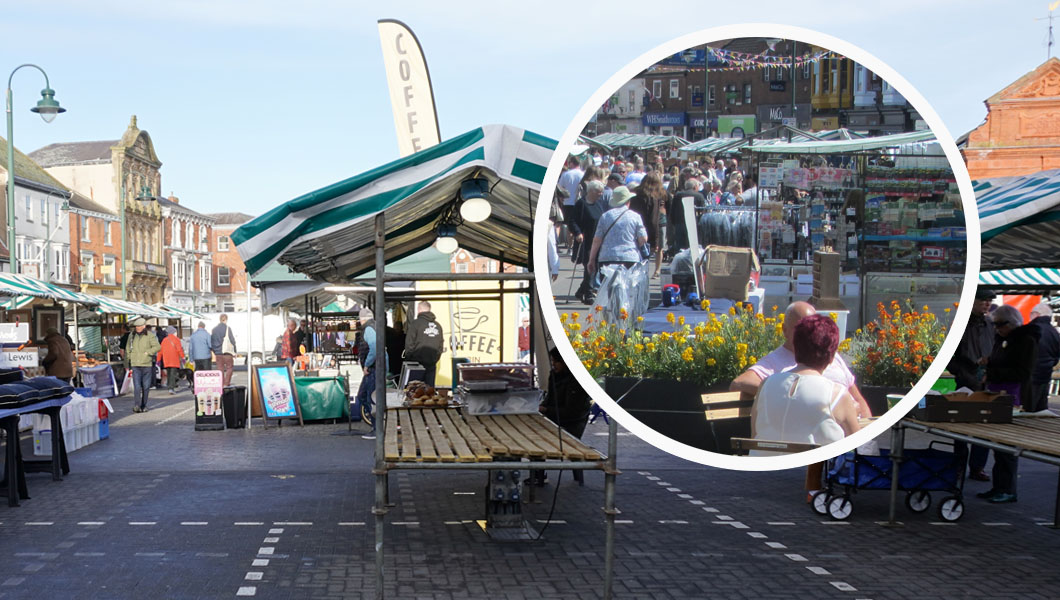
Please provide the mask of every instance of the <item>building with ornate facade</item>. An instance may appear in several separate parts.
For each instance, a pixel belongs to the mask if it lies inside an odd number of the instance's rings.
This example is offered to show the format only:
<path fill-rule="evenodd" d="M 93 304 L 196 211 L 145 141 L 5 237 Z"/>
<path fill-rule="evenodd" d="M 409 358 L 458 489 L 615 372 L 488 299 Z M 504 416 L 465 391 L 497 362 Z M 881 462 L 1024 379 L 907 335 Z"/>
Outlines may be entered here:
<path fill-rule="evenodd" d="M 215 288 L 218 311 L 222 312 L 243 311 L 247 309 L 247 281 L 245 264 L 231 239 L 231 235 L 239 226 L 252 220 L 252 216 L 237 212 L 235 213 L 216 213 L 205 215 L 214 219 L 213 232 L 215 243 L 213 258 L 216 273 Z M 259 292 L 258 288 L 251 287 L 252 305 L 256 305 Z"/>
<path fill-rule="evenodd" d="M 987 115 L 983 123 L 967 135 L 967 140 L 960 145 L 971 179 L 980 179 L 1023 175 L 1060 168 L 1060 59 L 1051 58 L 986 100 Z"/>
<path fill-rule="evenodd" d="M 169 283 L 165 292 L 165 302 L 175 307 L 198 312 L 212 312 L 217 310 L 217 300 L 214 291 L 214 271 L 212 251 L 214 219 L 183 206 L 177 197 L 172 196 L 159 200 L 162 209 L 165 262 L 169 271 Z"/>
<path fill-rule="evenodd" d="M 124 209 L 126 243 L 122 245 L 125 258 L 124 271 L 118 258 L 118 282 L 125 281 L 128 299 L 151 304 L 163 302 L 168 275 L 163 256 L 162 207 L 156 200 L 138 201 L 137 196 L 156 198 L 161 194 L 161 164 L 148 133 L 139 129 L 134 115 L 120 140 L 61 143 L 46 146 L 31 153 L 30 157 L 62 183 L 121 217 Z"/>

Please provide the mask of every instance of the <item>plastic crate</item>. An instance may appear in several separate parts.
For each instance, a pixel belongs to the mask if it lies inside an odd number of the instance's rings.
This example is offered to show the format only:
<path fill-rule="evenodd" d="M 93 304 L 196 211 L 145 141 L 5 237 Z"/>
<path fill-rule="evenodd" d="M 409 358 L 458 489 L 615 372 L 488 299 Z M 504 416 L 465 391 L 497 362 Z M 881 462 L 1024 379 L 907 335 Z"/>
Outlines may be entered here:
<path fill-rule="evenodd" d="M 109 439 L 109 419 L 103 419 L 99 421 L 99 435 L 98 439 Z"/>

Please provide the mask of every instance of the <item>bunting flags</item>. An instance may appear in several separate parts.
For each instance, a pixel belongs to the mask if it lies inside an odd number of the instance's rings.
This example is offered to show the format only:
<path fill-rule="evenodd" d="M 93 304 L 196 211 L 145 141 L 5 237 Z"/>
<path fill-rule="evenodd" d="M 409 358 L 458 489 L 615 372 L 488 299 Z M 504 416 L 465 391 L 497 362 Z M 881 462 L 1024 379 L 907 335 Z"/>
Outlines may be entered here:
<path fill-rule="evenodd" d="M 795 57 L 763 54 L 752 54 L 707 47 L 707 62 L 721 63 L 727 66 L 709 68 L 709 72 L 733 72 L 755 70 L 769 67 L 780 68 L 802 67 L 808 64 L 813 64 L 823 60 L 843 57 L 831 51 L 823 50 Z M 693 72 L 703 72 L 705 67 L 690 67 L 683 70 Z"/>

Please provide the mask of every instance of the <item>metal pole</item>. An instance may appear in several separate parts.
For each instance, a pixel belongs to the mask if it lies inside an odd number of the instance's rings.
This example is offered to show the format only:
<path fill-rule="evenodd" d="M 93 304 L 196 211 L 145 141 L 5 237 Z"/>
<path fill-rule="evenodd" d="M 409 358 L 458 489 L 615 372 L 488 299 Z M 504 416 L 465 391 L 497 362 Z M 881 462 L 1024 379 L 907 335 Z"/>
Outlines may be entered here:
<path fill-rule="evenodd" d="M 902 459 L 904 440 L 904 431 L 901 424 L 897 423 L 892 428 L 890 455 L 892 464 L 891 485 L 890 489 L 888 526 L 896 526 L 895 516 L 899 483 L 899 472 Z"/>
<path fill-rule="evenodd" d="M 705 48 L 704 71 L 704 86 L 703 93 L 704 115 L 704 134 L 703 139 L 706 139 L 710 137 L 709 119 L 709 102 L 710 98 L 708 80 L 709 82 L 709 58 L 711 52 L 709 48 Z M 714 168 L 712 164 L 710 168 Z"/>
<path fill-rule="evenodd" d="M 612 417 L 609 421 L 608 442 L 608 455 L 606 460 L 605 479 L 605 506 L 604 510 L 606 522 L 605 549 L 604 600 L 610 600 L 613 596 L 614 560 L 615 532 L 615 518 L 618 512 L 615 506 L 615 480 L 618 473 L 617 466 L 617 420 Z"/>
<path fill-rule="evenodd" d="M 10 272 L 17 273 L 18 269 L 17 258 L 15 249 L 14 186 L 15 171 L 14 164 L 12 95 L 9 78 L 9 83 L 6 93 L 7 154 L 7 196 L 6 200 L 8 239 L 7 244 L 9 255 Z"/>
<path fill-rule="evenodd" d="M 380 600 L 384 599 L 384 536 L 385 516 L 387 512 L 386 502 L 387 471 L 384 462 L 384 450 L 386 390 L 386 379 L 385 328 L 386 324 L 384 279 L 385 259 L 384 249 L 385 241 L 385 215 L 381 212 L 375 217 L 376 284 L 375 299 L 376 356 L 375 371 L 376 379 L 375 430 L 376 439 L 375 448 L 375 506 L 373 510 L 375 517 L 375 556 L 376 578 L 375 584 L 376 598 Z M 381 360 L 383 367 L 379 368 Z"/>
<path fill-rule="evenodd" d="M 797 40 L 792 40 L 791 58 L 792 58 L 790 74 L 791 95 L 792 118 L 794 122 L 794 126 L 798 127 L 796 104 L 796 72 L 795 61 Z"/>
<path fill-rule="evenodd" d="M 246 428 L 250 431 L 252 420 L 252 394 L 253 382 L 252 380 L 253 372 L 250 359 L 251 337 L 251 333 L 252 329 L 251 320 L 252 313 L 250 309 L 250 275 L 248 271 L 245 271 L 246 276 L 248 336 L 247 341 L 247 353 L 246 366 L 248 379 L 245 397 L 246 405 Z M 264 396 L 262 396 L 263 402 L 262 416 L 264 427 L 268 427 L 264 407 Z"/>

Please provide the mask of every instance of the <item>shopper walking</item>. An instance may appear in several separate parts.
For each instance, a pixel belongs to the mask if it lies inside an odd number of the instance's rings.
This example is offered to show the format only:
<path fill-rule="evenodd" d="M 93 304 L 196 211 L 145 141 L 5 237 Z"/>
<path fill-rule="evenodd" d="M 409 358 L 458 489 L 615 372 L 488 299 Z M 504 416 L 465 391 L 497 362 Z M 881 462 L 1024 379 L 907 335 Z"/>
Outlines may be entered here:
<path fill-rule="evenodd" d="M 376 365 L 377 361 L 376 348 L 376 334 L 373 312 L 367 308 L 361 308 L 359 316 L 363 332 L 358 347 L 358 358 L 361 365 L 363 376 L 356 397 L 358 406 L 365 407 L 373 407 L 373 395 L 376 389 Z M 361 437 L 365 439 L 375 439 L 376 435 L 375 423 L 374 418 L 371 423 L 371 430 Z M 385 402 L 385 388 L 379 400 Z"/>
<path fill-rule="evenodd" d="M 194 363 L 196 371 L 204 371 L 212 369 L 211 335 L 207 332 L 205 323 L 200 321 L 195 332 L 190 336 L 189 352 L 191 359 Z"/>
<path fill-rule="evenodd" d="M 1060 360 L 1060 335 L 1052 325 L 1052 308 L 1047 302 L 1041 302 L 1031 312 L 1031 325 L 1039 330 L 1038 357 L 1032 376 L 1031 397 L 1023 402 L 1024 411 L 1037 412 L 1048 409 L 1048 393 L 1052 378 L 1054 368 Z"/>
<path fill-rule="evenodd" d="M 157 359 L 161 365 L 166 371 L 166 378 L 167 386 L 171 395 L 175 394 L 181 369 L 185 356 L 180 338 L 176 335 L 177 331 L 175 327 L 171 326 L 166 329 L 166 336 L 160 344 L 160 349 L 157 354 Z"/>
<path fill-rule="evenodd" d="M 591 241 L 595 235 L 597 224 L 600 218 L 609 207 L 603 200 L 605 185 L 602 181 L 592 181 L 587 184 L 585 197 L 578 201 L 573 211 L 569 225 L 569 230 L 579 244 L 579 252 L 572 258 L 575 265 L 583 265 L 583 274 L 582 281 L 575 294 L 576 298 L 587 304 L 591 304 L 593 300 L 592 275 L 588 268 L 590 249 L 590 243 L 582 243 Z"/>
<path fill-rule="evenodd" d="M 656 279 L 660 275 L 662 256 L 666 241 L 665 232 L 667 213 L 670 197 L 662 183 L 661 177 L 657 173 L 653 172 L 645 175 L 642 179 L 634 197 L 629 201 L 630 209 L 640 214 L 648 235 L 648 243 L 651 250 L 655 255 L 655 267 L 652 277 Z"/>
<path fill-rule="evenodd" d="M 133 374 L 134 395 L 133 412 L 146 412 L 149 393 L 154 381 L 154 368 L 153 361 L 161 347 L 155 334 L 147 331 L 146 320 L 142 318 L 138 318 L 132 322 L 133 330 L 127 341 L 126 356 L 131 366 Z"/>
<path fill-rule="evenodd" d="M 613 191 L 611 208 L 600 217 L 591 247 L 588 265 L 589 272 L 595 274 L 598 265 L 619 265 L 629 268 L 643 259 L 640 249 L 647 241 L 647 232 L 639 214 L 628 209 L 628 203 L 633 194 L 623 185 Z"/>
<path fill-rule="evenodd" d="M 237 352 L 234 335 L 227 323 L 228 317 L 223 313 L 220 317 L 220 322 L 211 333 L 211 349 L 215 356 L 223 377 L 223 385 L 226 387 L 230 385 L 234 364 L 234 357 Z"/>
<path fill-rule="evenodd" d="M 282 354 L 281 358 L 290 365 L 294 363 L 294 361 L 300 354 L 300 339 L 297 334 L 298 330 L 298 323 L 294 318 L 288 320 L 287 328 L 284 330 L 282 342 Z"/>

